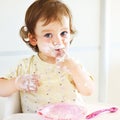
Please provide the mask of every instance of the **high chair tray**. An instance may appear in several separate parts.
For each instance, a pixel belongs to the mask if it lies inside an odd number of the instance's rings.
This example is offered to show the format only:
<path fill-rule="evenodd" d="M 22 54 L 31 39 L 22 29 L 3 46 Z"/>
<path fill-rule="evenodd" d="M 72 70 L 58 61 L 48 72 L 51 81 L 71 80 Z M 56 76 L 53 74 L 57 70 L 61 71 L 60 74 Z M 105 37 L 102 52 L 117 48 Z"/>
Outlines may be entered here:
<path fill-rule="evenodd" d="M 18 114 L 14 114 L 3 119 L 4 120 L 44 120 L 41 116 L 36 113 L 16 113 Z M 119 109 L 114 113 L 107 112 L 103 113 L 102 113 L 98 115 L 91 119 L 89 120 L 120 120 L 120 110 L 118 106 L 117 108 Z M 87 105 L 88 113 L 86 114 L 89 114 L 93 112 L 101 109 L 105 109 L 108 108 L 113 107 L 113 105 L 99 104 L 92 104 L 88 105 L 90 104 Z"/>

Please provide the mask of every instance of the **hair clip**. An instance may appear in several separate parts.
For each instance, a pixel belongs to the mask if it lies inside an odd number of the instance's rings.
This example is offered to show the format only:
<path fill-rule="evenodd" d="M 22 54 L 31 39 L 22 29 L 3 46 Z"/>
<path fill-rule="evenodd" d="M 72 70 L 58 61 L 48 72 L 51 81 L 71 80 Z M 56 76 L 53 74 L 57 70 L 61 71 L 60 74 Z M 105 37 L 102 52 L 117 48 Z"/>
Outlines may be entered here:
<path fill-rule="evenodd" d="M 28 30 L 28 29 L 25 25 L 24 28 L 23 28 L 26 33 Z"/>
<path fill-rule="evenodd" d="M 24 38 L 24 41 L 28 42 L 29 40 L 29 38 Z"/>

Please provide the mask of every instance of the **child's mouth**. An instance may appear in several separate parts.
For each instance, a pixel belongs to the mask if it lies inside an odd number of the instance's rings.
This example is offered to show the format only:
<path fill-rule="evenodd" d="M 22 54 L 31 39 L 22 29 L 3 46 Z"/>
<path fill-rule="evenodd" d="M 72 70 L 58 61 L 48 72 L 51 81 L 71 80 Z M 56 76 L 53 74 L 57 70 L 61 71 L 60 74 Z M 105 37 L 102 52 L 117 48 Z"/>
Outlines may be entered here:
<path fill-rule="evenodd" d="M 61 49 L 56 49 L 54 50 L 59 52 L 60 50 Z"/>
<path fill-rule="evenodd" d="M 65 58 L 66 54 L 65 49 L 55 49 L 56 59 L 56 63 L 63 62 Z"/>
<path fill-rule="evenodd" d="M 64 55 L 62 54 L 65 54 L 63 49 L 55 49 L 56 56 L 59 57 Z"/>

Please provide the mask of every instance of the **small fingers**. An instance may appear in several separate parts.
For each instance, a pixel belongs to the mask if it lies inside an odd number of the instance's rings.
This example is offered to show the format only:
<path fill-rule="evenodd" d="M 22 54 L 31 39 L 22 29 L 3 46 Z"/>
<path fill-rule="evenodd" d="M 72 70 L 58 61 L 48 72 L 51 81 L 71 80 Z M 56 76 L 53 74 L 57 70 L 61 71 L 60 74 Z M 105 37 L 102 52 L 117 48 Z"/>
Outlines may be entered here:
<path fill-rule="evenodd" d="M 23 82 L 21 82 L 20 86 L 20 90 L 25 91 L 23 92 L 28 92 L 37 91 L 39 84 L 40 86 L 39 81 L 39 76 L 37 75 L 26 75 L 21 78 Z"/>
<path fill-rule="evenodd" d="M 24 82 L 22 89 L 23 91 L 28 92 L 37 91 L 37 87 L 38 87 L 35 83 L 29 80 L 28 80 Z"/>

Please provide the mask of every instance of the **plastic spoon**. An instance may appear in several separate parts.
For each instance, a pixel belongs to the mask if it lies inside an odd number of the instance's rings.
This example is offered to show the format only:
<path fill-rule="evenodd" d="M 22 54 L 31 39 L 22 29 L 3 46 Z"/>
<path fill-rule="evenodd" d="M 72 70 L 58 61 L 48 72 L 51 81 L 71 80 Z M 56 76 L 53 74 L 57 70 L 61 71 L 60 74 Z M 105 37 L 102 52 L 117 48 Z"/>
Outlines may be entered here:
<path fill-rule="evenodd" d="M 108 111 L 108 112 L 113 113 L 117 111 L 119 109 L 116 107 L 112 107 L 107 109 L 98 110 L 86 116 L 86 119 L 89 119 L 93 118 L 101 113 Z"/>

